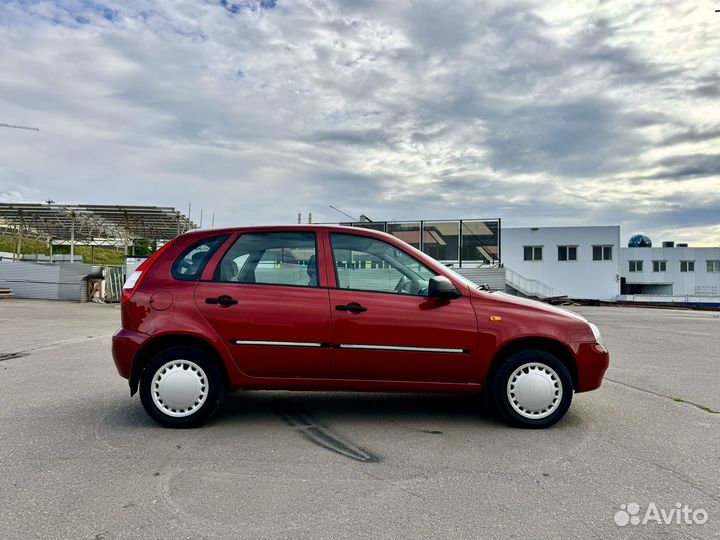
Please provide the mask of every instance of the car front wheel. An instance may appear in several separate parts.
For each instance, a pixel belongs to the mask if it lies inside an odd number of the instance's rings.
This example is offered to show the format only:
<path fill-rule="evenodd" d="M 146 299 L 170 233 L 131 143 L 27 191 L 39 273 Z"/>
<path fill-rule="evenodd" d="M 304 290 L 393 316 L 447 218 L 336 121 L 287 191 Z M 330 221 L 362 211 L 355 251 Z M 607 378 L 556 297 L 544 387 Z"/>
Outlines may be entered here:
<path fill-rule="evenodd" d="M 140 396 L 144 409 L 155 421 L 164 426 L 177 428 L 196 427 L 206 422 L 217 409 L 224 393 L 224 382 L 219 370 L 203 351 L 190 347 L 173 347 L 160 352 L 149 362 L 141 377 L 140 386 Z"/>
<path fill-rule="evenodd" d="M 493 386 L 493 396 L 496 409 L 513 425 L 526 428 L 544 428 L 553 425 L 565 415 L 571 404 L 573 392 L 572 379 L 565 365 L 556 357 L 544 351 L 538 350 L 526 350 L 515 353 L 505 360 L 497 372 Z"/>

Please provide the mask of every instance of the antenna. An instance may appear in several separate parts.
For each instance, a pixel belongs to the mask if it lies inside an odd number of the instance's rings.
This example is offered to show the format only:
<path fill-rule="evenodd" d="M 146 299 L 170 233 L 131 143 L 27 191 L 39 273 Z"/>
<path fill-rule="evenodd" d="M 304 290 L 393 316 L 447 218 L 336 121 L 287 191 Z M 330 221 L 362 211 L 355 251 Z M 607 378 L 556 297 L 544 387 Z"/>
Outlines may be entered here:
<path fill-rule="evenodd" d="M 19 129 L 35 131 L 40 131 L 39 128 L 26 126 L 22 126 L 13 124 L 4 123 L 0 122 L 0 127 L 4 127 L 8 128 Z"/>

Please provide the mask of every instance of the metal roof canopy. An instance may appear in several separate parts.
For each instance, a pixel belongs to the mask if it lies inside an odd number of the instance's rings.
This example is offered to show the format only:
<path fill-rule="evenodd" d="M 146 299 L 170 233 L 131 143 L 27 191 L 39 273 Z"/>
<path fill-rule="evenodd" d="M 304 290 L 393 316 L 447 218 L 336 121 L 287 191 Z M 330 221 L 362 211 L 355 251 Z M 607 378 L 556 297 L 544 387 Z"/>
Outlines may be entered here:
<path fill-rule="evenodd" d="M 71 245 L 71 254 L 75 245 L 124 247 L 127 254 L 127 248 L 134 240 L 143 239 L 154 241 L 167 241 L 189 230 L 198 228 L 193 222 L 180 212 L 171 207 L 104 205 L 74 205 L 19 203 L 0 203 L 0 233 L 7 233 L 18 237 L 21 246 L 22 237 L 48 241 L 51 245 Z"/>

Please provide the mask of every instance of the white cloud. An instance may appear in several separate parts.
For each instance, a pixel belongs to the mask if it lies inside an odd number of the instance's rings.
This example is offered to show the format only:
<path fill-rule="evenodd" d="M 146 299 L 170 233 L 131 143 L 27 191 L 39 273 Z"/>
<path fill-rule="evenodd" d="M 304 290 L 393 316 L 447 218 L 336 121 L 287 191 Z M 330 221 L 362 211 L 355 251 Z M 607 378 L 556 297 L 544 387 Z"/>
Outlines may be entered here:
<path fill-rule="evenodd" d="M 720 244 L 717 232 L 720 219 L 720 111 L 715 104 L 720 93 L 718 18 L 710 7 L 691 2 L 496 2 L 391 2 L 247 0 L 173 2 L 7 1 L 0 15 L 0 121 L 40 126 L 40 133 L 0 128 L 0 197 L 40 201 L 50 196 L 59 202 L 159 204 L 216 212 L 216 225 L 293 222 L 300 210 L 320 220 L 343 219 L 327 205 L 379 219 L 399 219 L 501 216 L 508 225 L 621 224 L 625 234 L 670 235 L 675 229 L 693 244 Z"/>

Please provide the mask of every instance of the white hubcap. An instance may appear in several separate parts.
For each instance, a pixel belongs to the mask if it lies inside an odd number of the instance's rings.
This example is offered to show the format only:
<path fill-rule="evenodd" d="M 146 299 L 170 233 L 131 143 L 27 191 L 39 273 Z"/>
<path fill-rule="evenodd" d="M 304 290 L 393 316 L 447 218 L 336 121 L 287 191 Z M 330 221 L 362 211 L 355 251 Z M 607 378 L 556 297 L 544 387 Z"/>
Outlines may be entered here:
<path fill-rule="evenodd" d="M 562 399 L 563 391 L 562 384 L 558 375 L 554 370 L 545 364 L 533 362 L 520 366 L 510 377 L 507 384 L 507 397 L 513 409 L 523 417 L 531 419 L 542 419 L 553 413 L 558 407 Z"/>
<path fill-rule="evenodd" d="M 158 369 L 153 378 L 151 388 L 151 393 L 154 404 L 166 415 L 174 417 L 186 417 L 197 411 L 205 402 L 208 392 L 208 383 L 206 375 L 200 366 L 189 360 L 174 360 L 167 363 Z"/>

